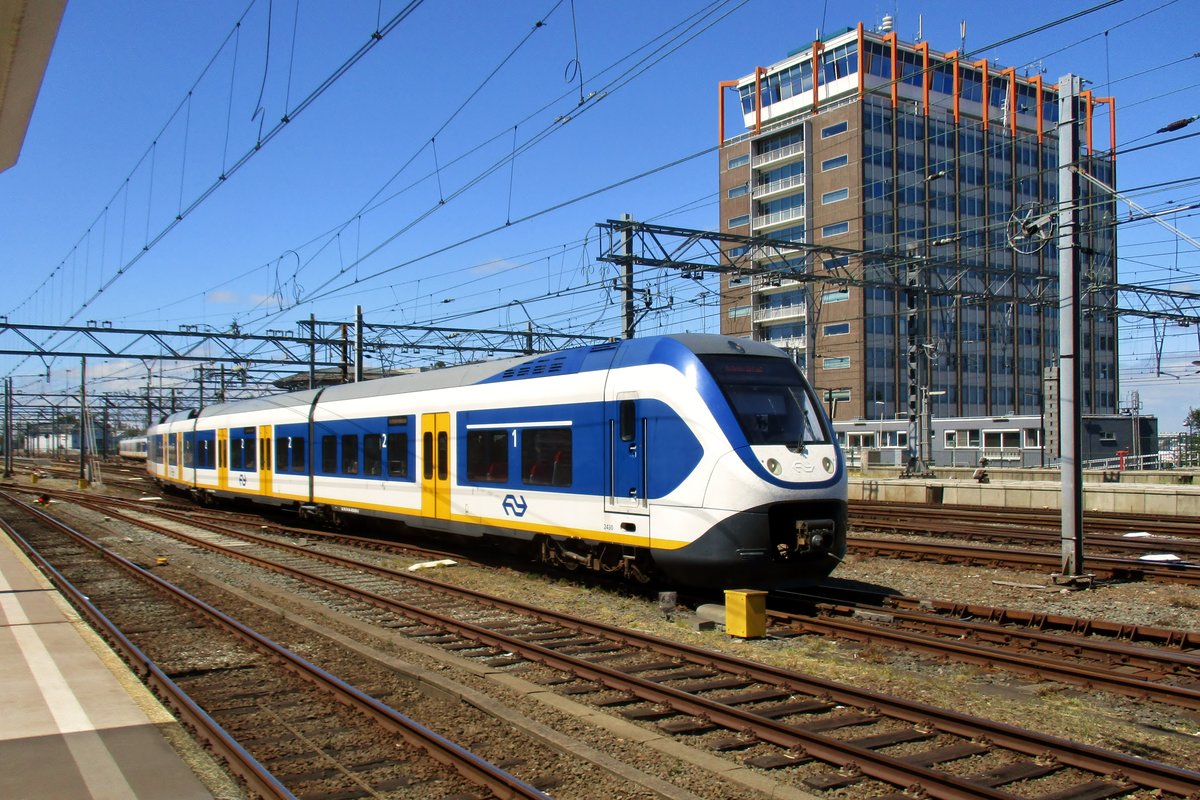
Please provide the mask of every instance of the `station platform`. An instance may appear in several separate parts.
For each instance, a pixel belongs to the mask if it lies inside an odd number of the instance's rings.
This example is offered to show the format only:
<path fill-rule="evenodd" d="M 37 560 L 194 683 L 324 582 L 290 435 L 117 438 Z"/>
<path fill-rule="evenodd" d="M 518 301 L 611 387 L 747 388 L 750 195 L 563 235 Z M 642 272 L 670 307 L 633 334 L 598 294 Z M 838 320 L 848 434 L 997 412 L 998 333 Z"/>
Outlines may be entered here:
<path fill-rule="evenodd" d="M 0 795 L 8 800 L 210 800 L 213 796 L 163 735 L 179 729 L 178 723 L 145 689 L 6 536 L 0 533 L 0 691 L 4 712 L 0 717 Z"/>

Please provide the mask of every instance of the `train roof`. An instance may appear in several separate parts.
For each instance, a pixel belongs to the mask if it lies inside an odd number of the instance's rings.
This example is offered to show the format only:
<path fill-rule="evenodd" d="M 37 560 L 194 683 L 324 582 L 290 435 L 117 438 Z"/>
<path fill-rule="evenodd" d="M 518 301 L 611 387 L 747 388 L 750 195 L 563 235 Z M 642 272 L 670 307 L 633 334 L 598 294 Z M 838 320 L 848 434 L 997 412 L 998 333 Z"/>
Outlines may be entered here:
<path fill-rule="evenodd" d="M 372 380 L 224 403 L 195 410 L 177 412 L 165 418 L 165 423 L 222 415 L 310 405 L 319 393 L 322 402 L 349 400 L 386 395 L 434 390 L 547 376 L 574 374 L 620 366 L 660 363 L 675 364 L 684 351 L 696 354 L 742 354 L 764 356 L 787 357 L 782 351 L 766 343 L 715 334 L 683 333 L 616 341 L 549 353 L 488 361 Z"/>

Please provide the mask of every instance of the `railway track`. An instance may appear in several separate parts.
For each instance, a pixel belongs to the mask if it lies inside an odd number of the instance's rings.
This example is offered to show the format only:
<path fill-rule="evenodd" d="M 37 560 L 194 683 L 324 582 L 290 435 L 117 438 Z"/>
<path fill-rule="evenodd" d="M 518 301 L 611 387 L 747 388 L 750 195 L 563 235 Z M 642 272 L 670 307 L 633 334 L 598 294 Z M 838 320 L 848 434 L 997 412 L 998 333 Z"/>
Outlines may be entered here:
<path fill-rule="evenodd" d="M 985 621 L 950 617 L 933 612 L 862 602 L 831 602 L 817 594 L 777 593 L 772 603 L 786 602 L 811 607 L 810 614 L 776 609 L 769 614 L 778 634 L 819 635 L 913 651 L 989 668 L 1002 669 L 1040 679 L 1050 679 L 1195 710 L 1200 709 L 1200 650 L 1145 647 L 1101 637 L 1088 637 L 1021 629 Z M 1176 630 L 1169 635 L 1177 642 L 1197 636 Z"/>
<path fill-rule="evenodd" d="M 997 528 L 1020 528 L 1058 532 L 1061 526 L 1061 513 L 1055 509 L 1019 509 L 989 506 L 952 506 L 904 503 L 889 503 L 855 500 L 849 503 L 850 524 L 878 529 L 911 532 L 927 530 L 923 525 L 936 524 L 948 519 L 969 531 L 989 532 Z M 1200 540 L 1200 530 L 1193 519 L 1128 514 L 1085 512 L 1083 516 L 1085 534 L 1103 534 L 1119 536 L 1129 532 L 1143 532 L 1158 536 Z"/>
<path fill-rule="evenodd" d="M 788 770 L 807 790 L 853 790 L 875 795 L 917 786 L 929 796 L 951 798 L 1046 796 L 1052 786 L 1060 798 L 1115 797 L 1147 790 L 1185 797 L 1200 791 L 1200 773 L 1079 744 L 670 641 L 460 589 L 417 576 L 266 537 L 209 527 L 208 533 L 188 534 L 178 528 L 196 522 L 173 521 L 159 531 L 191 545 L 285 575 L 345 598 L 345 602 L 385 614 L 388 629 L 475 659 L 491 669 L 515 671 L 556 690 L 654 728 L 661 734 L 686 737 L 764 770 Z"/>
<path fill-rule="evenodd" d="M 1057 572 L 1061 565 L 1061 555 L 1055 552 L 985 547 L 962 544 L 891 539 L 858 535 L 847 536 L 849 550 L 856 555 L 921 560 L 942 563 L 959 563 L 1039 572 L 1045 574 Z M 1178 562 L 1159 562 L 1108 556 L 1085 555 L 1083 565 L 1087 573 L 1106 580 L 1144 580 L 1168 583 L 1200 584 L 1200 563 Z"/>
<path fill-rule="evenodd" d="M 32 519 L 22 534 L 5 525 L 8 533 L 93 622 L 100 625 L 138 674 L 151 676 L 151 683 L 232 765 L 253 795 L 282 798 L 331 796 L 475 797 L 481 795 L 545 800 L 547 795 L 274 642 L 254 630 L 41 511 L 0 494 Z"/>

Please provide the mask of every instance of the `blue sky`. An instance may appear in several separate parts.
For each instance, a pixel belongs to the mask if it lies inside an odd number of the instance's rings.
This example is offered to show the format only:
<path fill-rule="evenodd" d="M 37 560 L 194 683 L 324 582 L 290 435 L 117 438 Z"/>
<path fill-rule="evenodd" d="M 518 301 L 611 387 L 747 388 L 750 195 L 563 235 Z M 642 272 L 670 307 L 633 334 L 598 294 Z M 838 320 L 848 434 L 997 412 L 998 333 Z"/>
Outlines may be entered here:
<path fill-rule="evenodd" d="M 995 2 L 657 2 L 425 0 L 256 153 L 253 144 L 403 9 L 402 2 L 103 2 L 70 0 L 19 162 L 0 176 L 0 274 L 8 287 L 1 310 L 14 322 L 61 324 L 103 285 L 110 284 L 74 321 L 109 320 L 116 326 L 176 328 L 182 324 L 285 330 L 306 318 L 350 319 L 357 303 L 373 321 L 495 328 L 533 320 L 555 330 L 604 335 L 619 332 L 619 303 L 608 288 L 613 267 L 599 262 L 594 223 L 623 214 L 685 227 L 717 228 L 717 141 L 717 86 L 810 44 L 819 27 L 828 32 L 894 14 L 901 39 L 914 40 L 919 24 L 934 50 L 957 49 L 964 19 L 968 52 L 1097 4 L 1062 1 L 995 16 Z M 1200 72 L 1193 2 L 1127 0 L 1063 25 L 984 52 L 1004 64 L 1044 70 L 1048 82 L 1075 71 L 1118 100 L 1118 144 L 1153 142 L 1157 127 L 1200 112 Z M 1200 386 L 1196 329 L 1169 328 L 1157 377 L 1151 323 L 1125 320 L 1122 331 L 1122 403 L 1134 389 L 1165 431 L 1177 427 Z M 1194 247 L 1158 226 L 1142 221 L 1121 226 L 1121 281 L 1199 291 L 1200 260 Z M 716 285 L 648 273 L 655 306 L 638 331 L 717 330 Z M 1194 176 L 1200 138 L 1133 153 L 1117 163 L 1121 191 Z M 1197 201 L 1194 182 L 1132 195 L 1154 211 Z M 142 380 L 143 366 L 90 364 L 96 376 L 111 374 L 95 391 L 121 391 L 123 374 Z M 78 380 L 76 361 L 52 362 L 49 388 L 61 391 Z M 39 363 L 0 356 L 0 372 L 24 376 L 44 371 Z M 1194 210 L 1164 218 L 1200 238 Z M 118 277 L 113 276 L 178 217 L 183 217 Z M 252 156 L 223 182 L 219 177 L 247 153 Z M 730 109 L 726 133 L 739 130 L 740 118 Z M 42 380 L 19 376 L 17 384 L 32 391 Z M 185 215 L 194 200 L 214 184 L 215 190 Z M 596 190 L 650 172 L 609 191 Z"/>

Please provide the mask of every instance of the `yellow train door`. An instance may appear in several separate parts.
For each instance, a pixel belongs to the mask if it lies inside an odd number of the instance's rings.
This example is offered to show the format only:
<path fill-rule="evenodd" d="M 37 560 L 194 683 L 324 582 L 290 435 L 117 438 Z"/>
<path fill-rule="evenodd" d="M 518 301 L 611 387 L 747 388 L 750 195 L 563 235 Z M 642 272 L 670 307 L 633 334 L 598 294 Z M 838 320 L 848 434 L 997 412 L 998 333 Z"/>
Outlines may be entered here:
<path fill-rule="evenodd" d="M 228 454 L 229 432 L 226 428 L 217 429 L 216 440 L 218 489 L 228 489 L 229 483 L 229 469 Z"/>
<path fill-rule="evenodd" d="M 443 520 L 450 520 L 450 481 L 449 412 L 422 414 L 421 420 L 422 485 L 422 512 L 425 517 Z"/>
<path fill-rule="evenodd" d="M 272 427 L 268 425 L 258 427 L 259 457 L 259 486 L 261 495 L 272 495 L 272 479 L 274 463 L 272 459 L 273 442 L 272 437 Z"/>

